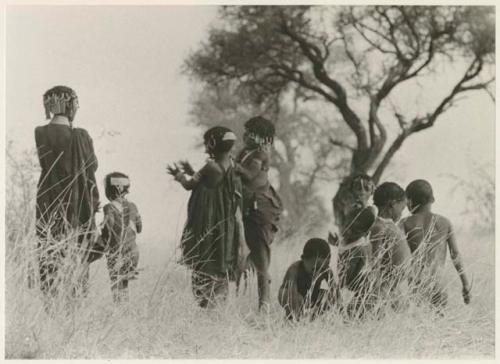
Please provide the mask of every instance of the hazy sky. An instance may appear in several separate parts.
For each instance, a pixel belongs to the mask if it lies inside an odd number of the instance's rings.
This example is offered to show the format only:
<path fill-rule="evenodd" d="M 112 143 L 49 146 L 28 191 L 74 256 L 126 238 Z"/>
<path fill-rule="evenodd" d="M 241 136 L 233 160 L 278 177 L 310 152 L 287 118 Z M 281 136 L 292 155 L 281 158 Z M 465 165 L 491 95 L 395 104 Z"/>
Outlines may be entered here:
<path fill-rule="evenodd" d="M 18 149 L 34 147 L 33 129 L 45 122 L 41 96 L 47 89 L 60 83 L 74 88 L 79 96 L 80 108 L 75 121 L 77 125 L 86 128 L 93 138 L 100 165 L 97 176 L 100 186 L 106 173 L 117 170 L 130 174 L 132 183 L 130 199 L 138 204 L 145 222 L 144 239 L 156 243 L 172 244 L 182 228 L 188 195 L 165 174 L 165 164 L 185 156 L 199 162 L 204 158 L 202 151 L 193 148 L 199 141 L 199 132 L 188 125 L 188 116 L 191 86 L 187 77 L 181 74 L 181 64 L 191 49 L 195 49 L 206 36 L 208 25 L 216 13 L 215 7 L 188 6 L 134 7 L 107 6 L 31 7 L 24 6 L 7 8 L 7 138 L 14 141 Z M 427 178 L 434 182 L 437 196 L 436 208 L 453 216 L 457 209 L 449 203 L 449 197 L 445 197 L 451 182 L 439 176 L 450 173 L 468 176 L 467 157 L 475 164 L 493 162 L 495 147 L 494 118 L 495 106 L 485 94 L 476 94 L 469 97 L 441 118 L 435 127 L 409 139 L 395 159 L 394 167 L 386 175 L 405 185 L 413 178 Z M 331 195 L 325 196 L 329 201 L 335 191 L 332 187 Z"/>

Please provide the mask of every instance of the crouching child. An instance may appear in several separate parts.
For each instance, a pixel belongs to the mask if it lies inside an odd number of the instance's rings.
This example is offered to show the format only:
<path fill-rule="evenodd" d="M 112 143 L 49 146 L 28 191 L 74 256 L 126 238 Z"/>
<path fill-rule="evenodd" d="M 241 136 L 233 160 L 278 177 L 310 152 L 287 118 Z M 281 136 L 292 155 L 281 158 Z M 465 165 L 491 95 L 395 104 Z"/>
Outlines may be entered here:
<path fill-rule="evenodd" d="M 325 240 L 318 238 L 314 238 L 307 241 L 303 249 L 303 253 L 300 260 L 295 262 L 288 268 L 279 291 L 278 298 L 280 304 L 285 310 L 286 318 L 290 320 L 298 320 L 303 317 L 309 315 L 312 320 L 333 306 L 336 301 L 337 295 L 337 291 L 332 270 L 330 268 L 330 263 L 331 253 L 329 244 Z"/>

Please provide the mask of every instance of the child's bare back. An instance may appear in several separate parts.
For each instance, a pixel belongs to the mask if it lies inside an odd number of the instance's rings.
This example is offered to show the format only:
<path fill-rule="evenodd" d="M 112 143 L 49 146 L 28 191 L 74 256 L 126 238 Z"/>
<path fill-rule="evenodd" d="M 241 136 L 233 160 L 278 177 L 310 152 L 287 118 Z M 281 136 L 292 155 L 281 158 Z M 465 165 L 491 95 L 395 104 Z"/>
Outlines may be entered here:
<path fill-rule="evenodd" d="M 407 237 L 408 244 L 413 255 L 417 255 L 422 259 L 420 263 L 427 268 L 429 268 L 434 275 L 440 273 L 445 264 L 448 239 L 454 239 L 451 223 L 443 216 L 428 211 L 424 211 L 410 216 L 403 221 L 403 227 Z"/>
<path fill-rule="evenodd" d="M 449 249 L 452 262 L 461 280 L 463 300 L 467 304 L 470 300 L 470 285 L 464 270 L 462 261 L 455 238 L 452 225 L 448 219 L 431 211 L 431 206 L 434 201 L 434 197 L 431 185 L 426 180 L 415 180 L 408 185 L 406 192 L 408 208 L 413 214 L 402 221 L 402 226 L 407 236 L 407 240 L 411 251 L 414 268 L 412 279 L 416 287 L 431 299 L 431 303 L 437 306 L 444 306 L 447 302 L 447 296 L 443 279 L 443 272 L 446 260 L 447 248 Z"/>

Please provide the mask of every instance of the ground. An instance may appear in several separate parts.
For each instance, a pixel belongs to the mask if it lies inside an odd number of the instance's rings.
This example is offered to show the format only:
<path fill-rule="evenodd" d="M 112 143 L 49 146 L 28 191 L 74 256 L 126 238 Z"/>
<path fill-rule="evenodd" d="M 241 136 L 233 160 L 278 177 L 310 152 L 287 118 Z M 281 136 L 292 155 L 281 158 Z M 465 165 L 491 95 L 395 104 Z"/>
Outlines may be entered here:
<path fill-rule="evenodd" d="M 49 317 L 43 309 L 38 290 L 28 288 L 24 266 L 26 262 L 18 257 L 8 256 L 6 268 L 6 331 L 5 350 L 7 358 L 65 359 L 70 358 L 135 358 L 139 359 L 258 358 L 264 359 L 293 358 L 494 358 L 494 236 L 490 235 L 472 239 L 461 233 L 460 242 L 466 265 L 473 278 L 473 300 L 469 306 L 463 305 L 460 283 L 451 263 L 447 262 L 447 275 L 449 282 L 450 305 L 443 318 L 425 308 L 413 305 L 404 313 L 391 313 L 379 320 L 372 319 L 362 322 L 347 322 L 334 312 L 316 321 L 291 325 L 283 320 L 283 313 L 277 302 L 277 289 L 288 264 L 297 259 L 305 239 L 301 237 L 275 243 L 273 248 L 272 269 L 273 305 L 269 314 L 258 314 L 255 280 L 251 281 L 251 289 L 245 295 L 235 296 L 233 287 L 227 304 L 210 311 L 199 308 L 195 305 L 190 289 L 189 272 L 176 263 L 175 249 L 152 249 L 148 242 L 140 242 L 143 269 L 138 280 L 131 284 L 131 299 L 129 304 L 116 307 L 112 304 L 106 268 L 103 259 L 93 264 L 91 271 L 91 291 L 79 308 L 65 314 L 60 311 L 56 317 Z M 170 242 L 167 246 L 174 247 L 176 242 Z"/>

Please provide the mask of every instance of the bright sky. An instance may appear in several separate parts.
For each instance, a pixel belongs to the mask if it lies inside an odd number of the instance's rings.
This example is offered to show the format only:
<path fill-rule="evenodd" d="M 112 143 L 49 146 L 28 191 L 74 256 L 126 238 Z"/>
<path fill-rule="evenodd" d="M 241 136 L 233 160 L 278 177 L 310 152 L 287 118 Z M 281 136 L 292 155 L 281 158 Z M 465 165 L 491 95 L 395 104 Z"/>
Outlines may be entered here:
<path fill-rule="evenodd" d="M 193 148 L 199 141 L 199 132 L 188 125 L 190 93 L 190 81 L 180 72 L 182 63 L 189 51 L 195 49 L 206 36 L 208 25 L 215 15 L 215 7 L 190 6 L 130 7 L 109 6 L 31 7 L 8 7 L 7 14 L 7 139 L 15 142 L 17 149 L 34 147 L 33 129 L 45 122 L 41 96 L 47 89 L 60 83 L 74 88 L 79 96 L 80 108 L 75 121 L 77 125 L 87 129 L 93 138 L 100 165 L 97 177 L 101 188 L 104 175 L 116 169 L 130 175 L 132 182 L 131 200 L 137 203 L 145 221 L 144 241 L 153 244 L 173 244 L 183 226 L 188 195 L 165 174 L 165 163 L 186 157 L 200 162 L 204 157 L 201 151 Z M 466 99 L 440 119 L 435 127 L 408 140 L 396 158 L 394 166 L 386 175 L 405 186 L 413 178 L 427 178 L 435 184 L 437 198 L 436 209 L 454 217 L 457 208 L 448 203 L 450 181 L 439 176 L 450 173 L 468 177 L 467 165 L 494 162 L 495 140 L 494 120 L 495 110 L 493 102 L 484 94 L 477 94 Z M 324 198 L 330 200 L 334 192 Z"/>

